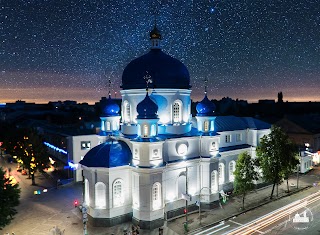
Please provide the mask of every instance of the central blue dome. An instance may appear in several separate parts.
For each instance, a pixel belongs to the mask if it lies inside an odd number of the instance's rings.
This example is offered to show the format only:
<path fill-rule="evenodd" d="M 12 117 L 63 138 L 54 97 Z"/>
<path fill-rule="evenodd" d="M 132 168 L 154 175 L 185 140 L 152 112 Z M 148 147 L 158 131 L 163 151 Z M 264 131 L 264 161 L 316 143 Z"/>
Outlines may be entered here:
<path fill-rule="evenodd" d="M 148 53 L 131 61 L 126 67 L 123 72 L 122 79 L 122 83 L 121 88 L 125 89 L 142 89 L 146 88 L 146 81 L 143 79 L 147 71 L 151 77 L 152 81 L 151 88 L 157 88 L 190 89 L 190 78 L 189 73 L 186 67 L 183 63 L 176 59 L 166 54 L 159 49 L 151 49 Z"/>

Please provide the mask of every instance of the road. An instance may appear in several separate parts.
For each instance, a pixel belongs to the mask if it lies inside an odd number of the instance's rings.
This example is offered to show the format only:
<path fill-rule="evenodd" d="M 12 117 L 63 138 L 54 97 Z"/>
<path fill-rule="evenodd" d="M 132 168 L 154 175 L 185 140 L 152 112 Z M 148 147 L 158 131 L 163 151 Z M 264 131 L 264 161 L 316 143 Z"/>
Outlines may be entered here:
<path fill-rule="evenodd" d="M 287 204 L 290 200 L 282 199 L 276 202 L 269 204 L 257 209 L 214 225 L 205 229 L 191 233 L 193 235 L 212 235 L 210 234 L 219 235 L 247 235 L 268 234 L 272 235 L 287 234 L 320 234 L 320 193 L 319 188 L 312 188 L 296 195 L 293 195 L 292 198 L 301 198 Z M 277 208 L 280 204 L 285 204 L 287 205 Z M 272 208 L 270 212 L 267 211 Z"/>

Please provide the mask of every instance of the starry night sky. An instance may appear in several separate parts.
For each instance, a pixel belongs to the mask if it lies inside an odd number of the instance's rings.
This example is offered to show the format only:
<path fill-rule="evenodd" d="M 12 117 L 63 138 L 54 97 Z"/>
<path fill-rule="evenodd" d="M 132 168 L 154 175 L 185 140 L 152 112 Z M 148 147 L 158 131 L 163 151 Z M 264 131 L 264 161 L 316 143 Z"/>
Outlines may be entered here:
<path fill-rule="evenodd" d="M 320 85 L 320 2 L 316 0 L 162 0 L 155 1 L 128 0 L 0 0 L 0 102 L 13 102 L 20 99 L 30 102 L 45 103 L 49 101 L 66 100 L 93 103 L 108 94 L 108 78 L 112 81 L 112 95 L 120 97 L 121 74 L 124 68 L 131 60 L 148 52 L 150 47 L 149 32 L 153 28 L 154 20 L 153 12 L 158 11 L 157 25 L 163 35 L 162 46 L 163 51 L 183 62 L 189 69 L 194 100 L 202 100 L 204 88 L 204 79 L 208 77 L 208 95 L 210 99 L 220 99 L 226 97 L 237 98 L 255 102 L 259 99 L 276 99 L 278 92 L 283 91 L 285 101 L 320 101 L 319 91 Z"/>

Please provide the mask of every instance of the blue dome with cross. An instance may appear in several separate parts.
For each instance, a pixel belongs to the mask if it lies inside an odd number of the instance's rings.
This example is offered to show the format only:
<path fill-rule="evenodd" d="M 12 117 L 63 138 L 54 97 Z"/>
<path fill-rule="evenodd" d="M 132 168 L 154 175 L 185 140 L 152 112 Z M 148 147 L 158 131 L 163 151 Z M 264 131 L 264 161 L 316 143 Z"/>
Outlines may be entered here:
<path fill-rule="evenodd" d="M 215 104 L 208 99 L 206 94 L 202 101 L 197 104 L 196 108 L 197 112 L 197 116 L 213 116 L 213 114 L 216 108 Z"/>
<path fill-rule="evenodd" d="M 111 116 L 119 116 L 120 108 L 118 104 L 109 96 L 109 98 L 105 100 L 102 104 L 102 116 L 110 117 Z"/>
<path fill-rule="evenodd" d="M 152 101 L 147 93 L 145 98 L 137 105 L 137 110 L 138 114 L 137 118 L 140 119 L 155 119 L 159 117 L 157 117 L 158 105 L 153 101 Z"/>

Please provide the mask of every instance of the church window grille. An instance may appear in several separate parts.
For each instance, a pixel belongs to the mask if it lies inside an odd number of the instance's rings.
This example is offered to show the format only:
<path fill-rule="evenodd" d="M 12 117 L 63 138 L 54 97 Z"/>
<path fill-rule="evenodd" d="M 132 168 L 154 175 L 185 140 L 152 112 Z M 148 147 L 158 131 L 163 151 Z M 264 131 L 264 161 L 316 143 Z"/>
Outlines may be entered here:
<path fill-rule="evenodd" d="M 106 130 L 109 131 L 111 130 L 111 125 L 109 121 L 107 121 L 106 124 Z"/>
<path fill-rule="evenodd" d="M 236 141 L 238 142 L 242 141 L 242 134 L 241 133 L 237 133 L 236 136 Z"/>
<path fill-rule="evenodd" d="M 159 209 L 161 206 L 161 184 L 157 182 L 158 183 L 153 184 L 152 191 L 153 207 L 154 210 Z"/>
<path fill-rule="evenodd" d="M 95 207 L 98 208 L 106 208 L 106 187 L 104 183 L 101 182 L 97 182 L 95 186 Z"/>
<path fill-rule="evenodd" d="M 229 181 L 232 182 L 234 181 L 234 177 L 235 165 L 235 161 L 231 161 L 229 164 Z"/>
<path fill-rule="evenodd" d="M 149 130 L 148 125 L 143 125 L 143 135 L 144 137 L 148 137 L 149 133 Z"/>
<path fill-rule="evenodd" d="M 130 105 L 128 101 L 124 101 L 124 121 L 125 123 L 129 123 L 130 122 L 130 118 L 131 114 Z"/>
<path fill-rule="evenodd" d="M 209 131 L 209 121 L 205 121 L 204 124 L 204 131 Z"/>
<path fill-rule="evenodd" d="M 224 178 L 225 171 L 224 166 L 224 164 L 223 163 L 219 163 L 219 168 L 218 172 L 219 176 L 219 184 L 223 184 L 225 179 Z"/>
<path fill-rule="evenodd" d="M 182 118 L 182 102 L 180 100 L 176 100 L 173 104 L 173 122 L 178 123 L 176 122 L 181 122 Z"/>
<path fill-rule="evenodd" d="M 215 169 L 213 172 L 212 170 L 211 177 L 211 192 L 213 193 L 218 191 L 218 185 L 217 172 Z"/>
<path fill-rule="evenodd" d="M 119 179 L 117 179 L 113 184 L 113 201 L 114 207 L 118 207 L 123 205 L 124 201 L 123 185 L 123 181 Z"/>

